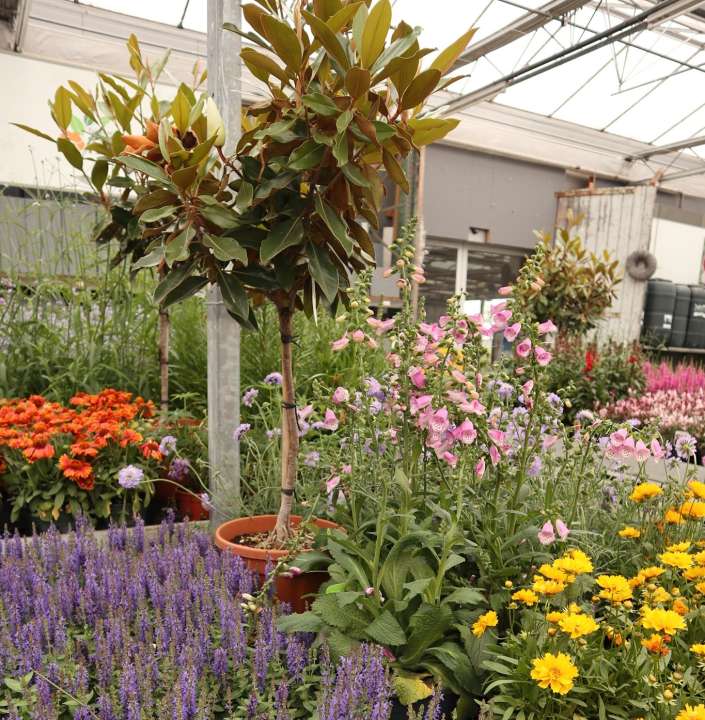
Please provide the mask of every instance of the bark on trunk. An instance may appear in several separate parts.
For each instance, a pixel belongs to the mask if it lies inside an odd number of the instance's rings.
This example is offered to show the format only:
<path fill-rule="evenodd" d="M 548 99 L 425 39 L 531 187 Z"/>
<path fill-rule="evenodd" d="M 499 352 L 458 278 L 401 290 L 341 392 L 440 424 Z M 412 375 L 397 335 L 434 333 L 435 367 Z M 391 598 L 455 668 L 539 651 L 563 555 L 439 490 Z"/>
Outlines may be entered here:
<path fill-rule="evenodd" d="M 296 414 L 292 354 L 292 336 L 293 330 L 292 313 L 288 307 L 278 308 L 279 324 L 281 339 L 282 403 L 281 424 L 281 495 L 280 506 L 275 527 L 272 532 L 272 540 L 279 545 L 285 543 L 290 536 L 290 518 L 292 510 L 297 473 L 297 464 L 299 445 L 298 427 Z"/>
<path fill-rule="evenodd" d="M 160 410 L 163 415 L 168 414 L 169 404 L 169 347 L 170 319 L 168 310 L 160 309 L 159 314 L 159 353 L 160 375 Z"/>

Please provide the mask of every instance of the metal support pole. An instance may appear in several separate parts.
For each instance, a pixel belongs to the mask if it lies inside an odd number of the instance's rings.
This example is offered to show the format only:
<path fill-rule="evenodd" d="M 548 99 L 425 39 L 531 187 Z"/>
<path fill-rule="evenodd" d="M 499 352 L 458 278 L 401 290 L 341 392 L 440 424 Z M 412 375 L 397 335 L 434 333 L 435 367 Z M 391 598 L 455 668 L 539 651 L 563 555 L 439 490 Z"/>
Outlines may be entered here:
<path fill-rule="evenodd" d="M 239 447 L 232 435 L 240 420 L 240 327 L 227 312 L 217 287 L 208 290 L 207 307 L 208 362 L 208 432 L 210 476 L 209 485 L 215 510 L 211 517 L 211 530 L 224 520 L 237 515 L 240 510 L 240 466 Z M 240 27 L 240 0 L 208 0 L 208 33 L 207 37 L 208 63 L 208 91 L 215 101 L 223 117 L 226 135 L 225 155 L 233 153 L 241 130 L 241 84 L 240 35 L 221 29 L 226 21 Z"/>

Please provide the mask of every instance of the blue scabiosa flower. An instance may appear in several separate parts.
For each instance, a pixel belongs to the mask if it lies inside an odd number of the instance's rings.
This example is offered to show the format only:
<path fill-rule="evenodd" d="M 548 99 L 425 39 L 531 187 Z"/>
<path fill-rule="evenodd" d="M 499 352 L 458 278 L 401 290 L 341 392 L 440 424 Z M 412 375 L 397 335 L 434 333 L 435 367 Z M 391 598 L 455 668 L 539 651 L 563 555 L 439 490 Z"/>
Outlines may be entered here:
<path fill-rule="evenodd" d="M 253 405 L 259 393 L 259 391 L 255 388 L 250 388 L 242 395 L 242 404 L 246 407 L 251 408 Z"/>
<path fill-rule="evenodd" d="M 165 435 L 162 439 L 159 445 L 159 450 L 163 456 L 168 456 L 175 452 L 177 442 L 177 438 L 171 435 Z"/>
<path fill-rule="evenodd" d="M 119 485 L 126 489 L 134 489 L 141 483 L 144 478 L 144 471 L 139 467 L 132 465 L 128 465 L 121 469 L 118 474 L 118 481 Z"/>
<path fill-rule="evenodd" d="M 251 424 L 247 423 L 241 423 L 234 431 L 233 435 L 233 439 L 238 443 L 242 437 L 251 429 Z"/>
<path fill-rule="evenodd" d="M 175 458 L 171 463 L 167 476 L 171 481 L 182 483 L 187 479 L 190 469 L 190 465 L 188 460 L 180 458 Z"/>
<path fill-rule="evenodd" d="M 282 377 L 281 373 L 277 372 L 272 372 L 265 376 L 263 383 L 274 386 L 280 386 L 282 383 Z"/>

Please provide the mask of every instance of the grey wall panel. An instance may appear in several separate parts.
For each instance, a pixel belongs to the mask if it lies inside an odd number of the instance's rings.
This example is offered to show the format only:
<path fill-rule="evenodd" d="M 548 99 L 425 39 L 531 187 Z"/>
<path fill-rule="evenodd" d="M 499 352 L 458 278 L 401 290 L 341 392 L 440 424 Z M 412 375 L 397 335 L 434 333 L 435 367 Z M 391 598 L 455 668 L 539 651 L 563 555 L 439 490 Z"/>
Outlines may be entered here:
<path fill-rule="evenodd" d="M 555 193 L 585 186 L 578 178 L 568 175 L 561 169 L 434 144 L 427 149 L 424 212 L 426 233 L 431 236 L 467 241 L 469 227 L 473 226 L 490 230 L 490 243 L 529 248 L 535 244 L 534 230 L 552 231 L 555 220 L 556 206 Z"/>

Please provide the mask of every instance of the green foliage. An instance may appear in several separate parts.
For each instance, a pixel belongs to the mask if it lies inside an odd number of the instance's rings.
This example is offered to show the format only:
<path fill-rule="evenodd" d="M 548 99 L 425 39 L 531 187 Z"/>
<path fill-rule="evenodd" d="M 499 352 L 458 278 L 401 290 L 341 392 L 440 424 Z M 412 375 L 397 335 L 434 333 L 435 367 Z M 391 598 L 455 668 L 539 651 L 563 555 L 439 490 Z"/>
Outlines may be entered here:
<path fill-rule="evenodd" d="M 577 413 L 582 410 L 592 410 L 633 394 L 643 392 L 645 385 L 641 351 L 637 345 L 626 345 L 611 341 L 599 346 L 586 343 L 577 338 L 563 338 L 558 340 L 547 376 L 547 389 L 558 394 L 565 403 L 564 421 L 572 423 Z"/>
<path fill-rule="evenodd" d="M 525 265 L 517 282 L 513 287 L 515 305 L 534 320 L 544 320 L 550 318 L 558 327 L 561 334 L 569 336 L 582 336 L 604 318 L 616 295 L 616 286 L 621 280 L 618 270 L 619 263 L 606 250 L 599 256 L 586 251 L 579 236 L 574 232 L 583 220 L 570 214 L 566 226 L 558 230 L 555 240 L 547 233 L 539 234 L 540 241 L 534 253 Z"/>

